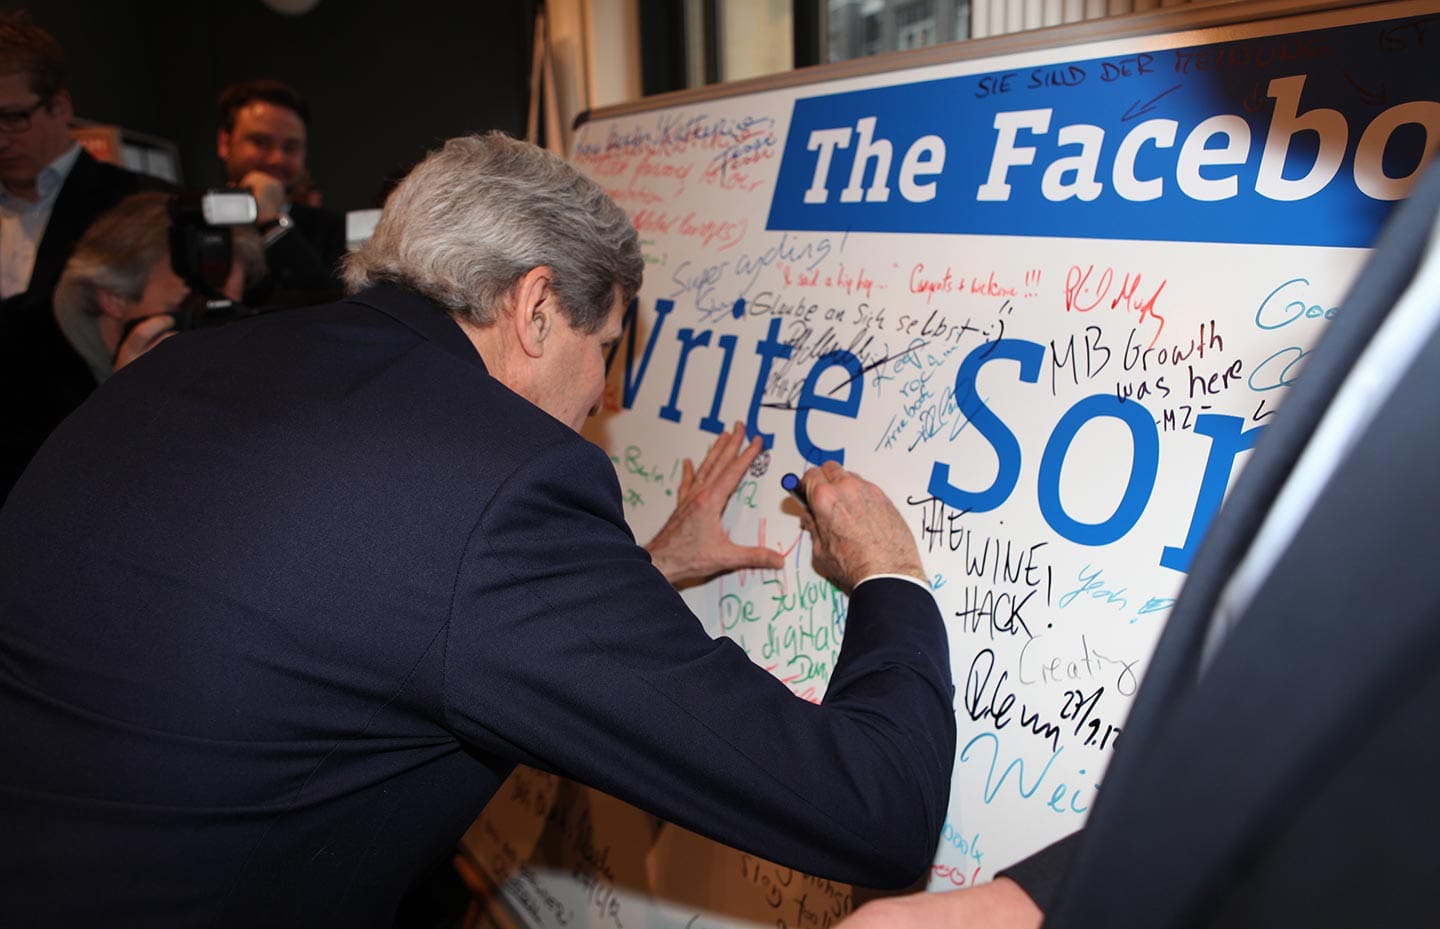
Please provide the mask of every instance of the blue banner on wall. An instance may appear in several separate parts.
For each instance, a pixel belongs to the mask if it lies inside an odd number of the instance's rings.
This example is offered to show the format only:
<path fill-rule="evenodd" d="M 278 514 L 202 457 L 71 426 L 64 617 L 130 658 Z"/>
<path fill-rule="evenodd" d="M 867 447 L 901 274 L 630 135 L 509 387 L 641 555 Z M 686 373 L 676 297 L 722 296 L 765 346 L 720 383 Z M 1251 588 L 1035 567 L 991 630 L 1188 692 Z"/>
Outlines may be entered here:
<path fill-rule="evenodd" d="M 807 98 L 796 101 L 766 227 L 772 230 L 984 234 L 1365 247 L 1371 243 L 1383 218 L 1440 143 L 1440 106 L 1432 90 L 1435 46 L 1440 45 L 1440 15 L 1065 63 Z"/>

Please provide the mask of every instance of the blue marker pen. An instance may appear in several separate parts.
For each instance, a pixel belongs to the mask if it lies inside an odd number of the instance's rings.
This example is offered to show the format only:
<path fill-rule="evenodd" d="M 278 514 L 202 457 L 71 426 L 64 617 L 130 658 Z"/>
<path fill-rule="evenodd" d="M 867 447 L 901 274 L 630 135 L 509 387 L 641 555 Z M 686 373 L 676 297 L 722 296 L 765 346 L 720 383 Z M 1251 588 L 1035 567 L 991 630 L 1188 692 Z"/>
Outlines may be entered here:
<path fill-rule="evenodd" d="M 785 473 L 781 479 L 781 486 L 786 491 L 803 507 L 808 510 L 809 508 L 803 485 L 799 477 L 793 473 Z"/>

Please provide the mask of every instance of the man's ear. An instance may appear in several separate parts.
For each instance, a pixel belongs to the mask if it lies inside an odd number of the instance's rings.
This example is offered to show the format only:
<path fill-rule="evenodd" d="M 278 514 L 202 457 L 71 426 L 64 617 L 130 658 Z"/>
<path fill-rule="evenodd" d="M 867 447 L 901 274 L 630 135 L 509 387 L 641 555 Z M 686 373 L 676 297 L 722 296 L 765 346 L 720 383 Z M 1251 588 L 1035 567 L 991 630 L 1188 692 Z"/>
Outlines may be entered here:
<path fill-rule="evenodd" d="M 221 161 L 228 161 L 230 155 L 231 141 L 231 133 L 224 129 L 217 130 L 216 145 L 217 154 Z"/>
<path fill-rule="evenodd" d="M 517 340 L 527 356 L 537 358 L 543 355 L 545 344 L 555 327 L 564 323 L 561 317 L 558 296 L 554 288 L 554 271 L 547 266 L 537 266 L 526 273 L 514 287 L 514 305 L 511 323 L 515 328 Z"/>
<path fill-rule="evenodd" d="M 95 293 L 96 302 L 102 315 L 118 320 L 126 320 L 126 310 L 129 300 L 107 289 L 97 287 Z"/>

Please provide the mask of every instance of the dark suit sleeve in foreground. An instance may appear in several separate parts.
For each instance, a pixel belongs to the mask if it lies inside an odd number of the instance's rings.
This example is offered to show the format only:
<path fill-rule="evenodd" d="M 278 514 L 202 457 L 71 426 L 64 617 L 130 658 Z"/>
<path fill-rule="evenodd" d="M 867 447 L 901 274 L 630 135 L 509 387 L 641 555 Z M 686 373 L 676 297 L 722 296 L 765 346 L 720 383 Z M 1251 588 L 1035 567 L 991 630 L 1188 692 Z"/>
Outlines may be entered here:
<path fill-rule="evenodd" d="M 1007 877 L 1019 884 L 1043 912 L 1048 912 L 1060 890 L 1083 833 L 1078 830 L 1005 869 L 997 872 L 997 877 Z"/>
<path fill-rule="evenodd" d="M 446 649 L 446 698 L 450 724 L 472 746 L 566 774 L 703 834 L 795 868 L 839 880 L 881 887 L 907 886 L 928 868 L 944 818 L 956 743 L 946 637 L 936 604 L 924 587 L 899 580 L 874 580 L 860 586 L 850 604 L 844 642 L 823 705 L 800 700 L 728 638 L 712 639 L 632 539 L 623 521 L 613 467 L 595 446 L 571 441 L 530 462 L 497 493 L 472 535 L 455 595 Z M 816 623 L 830 622 L 829 608 L 819 608 Z"/>

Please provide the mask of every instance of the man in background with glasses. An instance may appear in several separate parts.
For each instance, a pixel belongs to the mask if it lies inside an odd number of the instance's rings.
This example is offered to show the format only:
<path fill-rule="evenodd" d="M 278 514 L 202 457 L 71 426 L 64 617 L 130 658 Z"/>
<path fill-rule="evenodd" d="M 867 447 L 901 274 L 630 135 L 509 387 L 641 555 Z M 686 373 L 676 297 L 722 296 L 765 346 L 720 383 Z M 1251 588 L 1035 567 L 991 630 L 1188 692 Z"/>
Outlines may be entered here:
<path fill-rule="evenodd" d="M 60 334 L 51 310 L 51 294 L 76 243 L 96 217 L 131 193 L 157 183 L 123 169 L 94 160 L 72 140 L 69 129 L 72 107 L 63 52 L 54 38 L 21 11 L 0 13 L 0 502 L 50 430 L 87 395 L 94 385 L 85 365 Z"/>

